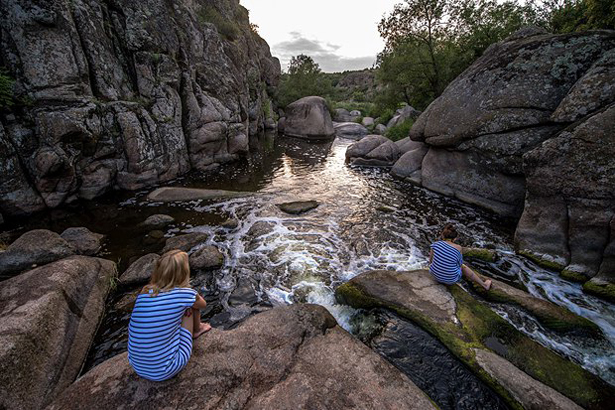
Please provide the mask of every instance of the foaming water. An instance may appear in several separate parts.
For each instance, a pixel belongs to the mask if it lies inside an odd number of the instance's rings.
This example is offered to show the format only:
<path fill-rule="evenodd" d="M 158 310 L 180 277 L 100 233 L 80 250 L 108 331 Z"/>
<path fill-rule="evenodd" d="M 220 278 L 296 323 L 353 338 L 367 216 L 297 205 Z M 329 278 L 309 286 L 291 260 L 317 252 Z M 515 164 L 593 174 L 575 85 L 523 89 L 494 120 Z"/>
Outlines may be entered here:
<path fill-rule="evenodd" d="M 167 236 L 190 232 L 208 233 L 208 244 L 216 244 L 226 255 L 224 267 L 209 276 L 195 277 L 194 284 L 203 294 L 215 299 L 219 307 L 208 316 L 215 323 L 234 323 L 255 312 L 254 306 L 272 306 L 296 303 L 315 303 L 326 307 L 345 330 L 356 330 L 359 314 L 352 308 L 337 304 L 334 293 L 338 285 L 365 271 L 380 269 L 403 271 L 426 267 L 428 247 L 445 223 L 454 222 L 462 234 L 463 245 L 487 246 L 497 250 L 501 260 L 487 266 L 487 271 L 510 282 L 524 283 L 533 295 L 551 300 L 597 323 L 606 335 L 605 340 L 589 340 L 552 334 L 524 313 L 506 306 L 494 305 L 494 309 L 503 317 L 538 342 L 571 358 L 615 385 L 615 309 L 613 305 L 582 293 L 579 286 L 562 280 L 555 274 L 544 270 L 512 252 L 512 227 L 510 223 L 482 210 L 394 179 L 385 170 L 352 167 L 345 164 L 345 150 L 351 142 L 339 139 L 327 144 L 312 144 L 298 140 L 278 138 L 270 151 L 258 161 L 250 162 L 243 168 L 236 165 L 220 169 L 217 175 L 197 174 L 175 183 L 183 186 L 250 191 L 249 196 L 215 203 L 198 201 L 176 204 L 147 203 L 142 192 L 122 201 L 121 212 L 147 214 L 162 212 L 175 216 L 179 223 L 166 232 Z M 317 200 L 321 205 L 302 215 L 287 215 L 275 205 L 297 200 Z M 232 230 L 219 225 L 224 219 L 236 219 L 239 225 Z"/>

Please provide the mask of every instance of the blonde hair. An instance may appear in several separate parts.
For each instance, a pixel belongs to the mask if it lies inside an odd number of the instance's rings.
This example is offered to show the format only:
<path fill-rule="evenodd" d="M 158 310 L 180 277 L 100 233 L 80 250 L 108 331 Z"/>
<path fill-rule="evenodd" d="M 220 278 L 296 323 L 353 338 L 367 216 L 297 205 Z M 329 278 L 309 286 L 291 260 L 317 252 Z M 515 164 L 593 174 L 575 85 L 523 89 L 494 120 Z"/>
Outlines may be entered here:
<path fill-rule="evenodd" d="M 172 250 L 162 255 L 157 261 L 153 272 L 151 276 L 150 283 L 143 288 L 143 293 L 147 293 L 151 291 L 155 295 L 162 291 L 167 291 L 177 287 L 189 287 L 190 274 L 189 263 L 189 259 L 187 253 L 180 250 Z"/>

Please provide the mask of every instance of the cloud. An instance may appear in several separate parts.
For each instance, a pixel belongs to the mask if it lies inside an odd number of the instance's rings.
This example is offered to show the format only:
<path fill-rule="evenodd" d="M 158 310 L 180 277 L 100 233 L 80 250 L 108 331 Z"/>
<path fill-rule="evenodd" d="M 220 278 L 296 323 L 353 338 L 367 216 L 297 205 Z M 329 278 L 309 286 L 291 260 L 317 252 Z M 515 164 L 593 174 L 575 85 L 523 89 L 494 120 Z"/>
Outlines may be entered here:
<path fill-rule="evenodd" d="M 272 53 L 280 59 L 283 69 L 287 70 L 290 61 L 292 57 L 300 54 L 306 54 L 313 58 L 324 72 L 334 72 L 348 70 L 357 70 L 371 67 L 376 60 L 375 56 L 350 57 L 339 55 L 338 52 L 341 46 L 334 44 L 304 37 L 300 32 L 294 31 L 289 33 L 291 39 L 278 43 L 272 46 Z"/>

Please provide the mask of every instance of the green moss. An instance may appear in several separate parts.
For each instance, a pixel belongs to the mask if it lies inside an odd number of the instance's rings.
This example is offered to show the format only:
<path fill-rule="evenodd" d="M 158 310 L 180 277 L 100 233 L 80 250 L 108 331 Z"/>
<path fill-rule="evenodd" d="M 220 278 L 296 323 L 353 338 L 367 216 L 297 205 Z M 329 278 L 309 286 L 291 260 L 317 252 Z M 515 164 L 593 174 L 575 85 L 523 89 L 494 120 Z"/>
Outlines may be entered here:
<path fill-rule="evenodd" d="M 562 393 L 585 408 L 600 408 L 615 399 L 615 390 L 579 366 L 561 357 L 524 335 L 486 306 L 480 303 L 457 285 L 449 288 L 456 302 L 460 326 L 451 322 L 438 323 L 418 312 L 396 305 L 386 303 L 367 294 L 355 283 L 350 282 L 338 287 L 336 294 L 340 301 L 354 307 L 367 309 L 377 307 L 384 307 L 416 323 L 440 340 L 448 349 L 467 365 L 487 384 L 491 387 L 513 408 L 521 408 L 518 402 L 495 380 L 486 373 L 477 363 L 472 348 L 486 349 L 485 338 L 495 338 L 506 347 L 505 358 L 532 377 Z"/>
<path fill-rule="evenodd" d="M 565 269 L 560 272 L 560 276 L 565 279 L 570 281 L 582 283 L 587 281 L 588 280 L 587 276 L 584 275 L 570 270 Z"/>
<path fill-rule="evenodd" d="M 556 262 L 545 259 L 528 251 L 520 251 L 517 253 L 531 260 L 540 266 L 544 268 L 560 272 L 564 269 L 565 266 Z"/>
<path fill-rule="evenodd" d="M 479 259 L 488 262 L 495 262 L 496 258 L 496 254 L 494 250 L 481 248 L 463 248 L 463 256 L 472 259 Z"/>
<path fill-rule="evenodd" d="M 613 302 L 615 302 L 615 284 L 604 284 L 606 285 L 597 284 L 591 281 L 589 281 L 583 284 L 583 291 L 589 294 L 592 294 Z"/>
<path fill-rule="evenodd" d="M 226 39 L 232 41 L 236 40 L 239 37 L 240 31 L 238 24 L 234 21 L 229 19 L 217 10 L 214 5 L 203 4 L 199 11 L 198 16 L 200 23 L 212 23 L 220 34 Z"/>

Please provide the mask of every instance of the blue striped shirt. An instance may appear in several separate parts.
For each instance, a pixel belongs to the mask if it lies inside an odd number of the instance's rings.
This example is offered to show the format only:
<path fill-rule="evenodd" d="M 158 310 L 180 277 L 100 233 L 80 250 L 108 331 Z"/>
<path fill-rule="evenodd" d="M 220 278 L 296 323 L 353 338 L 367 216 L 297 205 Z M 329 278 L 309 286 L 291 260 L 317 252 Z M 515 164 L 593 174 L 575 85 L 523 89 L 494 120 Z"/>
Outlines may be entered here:
<path fill-rule="evenodd" d="M 433 258 L 430 267 L 430 271 L 436 278 L 441 283 L 450 285 L 456 283 L 460 280 L 462 275 L 461 268 L 463 261 L 462 253 L 456 248 L 444 241 L 439 241 L 432 244 L 431 248 L 433 251 Z"/>
<path fill-rule="evenodd" d="M 138 295 L 136 301 L 129 324 L 128 357 L 129 362 L 139 376 L 156 381 L 169 379 L 179 372 L 187 363 L 192 350 L 192 334 L 186 329 L 181 327 L 182 318 L 186 309 L 192 307 L 196 300 L 197 293 L 194 289 L 186 288 L 176 288 L 169 291 L 161 292 L 155 296 L 151 293 Z"/>

